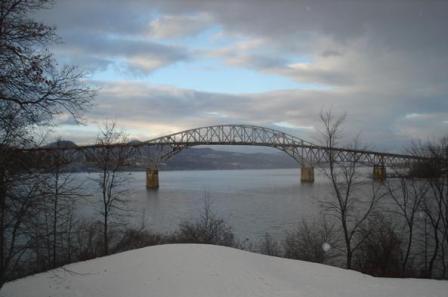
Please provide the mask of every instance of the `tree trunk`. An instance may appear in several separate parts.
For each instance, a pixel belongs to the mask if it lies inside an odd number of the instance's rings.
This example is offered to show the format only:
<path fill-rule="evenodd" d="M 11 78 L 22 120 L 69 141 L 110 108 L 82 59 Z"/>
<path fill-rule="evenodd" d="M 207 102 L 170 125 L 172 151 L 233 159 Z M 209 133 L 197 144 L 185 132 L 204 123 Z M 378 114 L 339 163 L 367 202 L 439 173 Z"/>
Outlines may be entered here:
<path fill-rule="evenodd" d="M 1 168 L 0 171 L 0 287 L 1 289 L 5 281 L 4 278 L 6 270 L 5 263 L 5 248 L 4 250 L 5 244 L 5 214 L 6 192 L 6 178 L 4 168 Z"/>
<path fill-rule="evenodd" d="M 432 276 L 432 272 L 434 267 L 434 263 L 437 257 L 439 248 L 439 243 L 438 230 L 437 226 L 435 226 L 433 227 L 434 237 L 434 241 L 435 245 L 432 256 L 430 260 L 428 265 L 428 269 L 427 273 L 428 278 L 431 278 Z"/>
<path fill-rule="evenodd" d="M 404 259 L 403 258 L 402 268 L 402 272 L 404 276 L 406 274 L 407 264 L 409 257 L 412 244 L 413 234 L 413 225 L 411 224 L 409 225 L 408 242 Z"/>
<path fill-rule="evenodd" d="M 346 267 L 347 269 L 351 269 L 352 267 L 352 252 L 350 248 L 348 248 L 347 251 Z"/>
<path fill-rule="evenodd" d="M 352 254 L 353 252 L 351 248 L 351 242 L 348 229 L 345 215 L 343 214 L 341 219 L 342 221 L 342 225 L 344 234 L 344 238 L 346 247 L 346 267 L 347 269 L 351 269 L 352 267 Z"/>
<path fill-rule="evenodd" d="M 54 203 L 53 208 L 54 206 L 53 213 L 53 238 L 52 249 L 53 253 L 52 258 L 52 267 L 56 269 L 57 261 L 56 251 L 57 247 L 57 226 L 58 220 L 57 216 L 58 212 L 58 206 L 59 190 L 58 192 L 59 183 L 58 185 L 59 179 L 59 168 L 56 168 L 55 179 L 55 186 Z"/>
<path fill-rule="evenodd" d="M 104 219 L 104 252 L 105 255 L 108 255 L 109 252 L 108 247 L 109 246 L 108 241 L 108 216 L 107 212 L 105 212 Z"/>
<path fill-rule="evenodd" d="M 441 258 L 442 268 L 442 272 L 441 277 L 444 278 L 446 277 L 446 266 L 445 251 L 445 247 L 446 249 L 443 239 L 441 242 Z"/>

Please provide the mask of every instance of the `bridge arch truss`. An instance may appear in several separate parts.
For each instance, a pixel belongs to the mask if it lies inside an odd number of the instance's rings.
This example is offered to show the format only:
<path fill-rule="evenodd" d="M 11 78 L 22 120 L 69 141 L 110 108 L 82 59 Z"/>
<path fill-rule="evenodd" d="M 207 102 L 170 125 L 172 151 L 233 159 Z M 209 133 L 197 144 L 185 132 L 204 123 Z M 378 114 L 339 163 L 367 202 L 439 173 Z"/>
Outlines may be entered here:
<path fill-rule="evenodd" d="M 158 160 L 165 161 L 184 149 L 190 147 L 200 145 L 244 145 L 263 146 L 275 148 L 285 152 L 300 164 L 317 164 L 328 163 L 331 158 L 338 162 L 350 162 L 355 161 L 369 165 L 381 165 L 386 166 L 401 163 L 407 163 L 413 160 L 423 159 L 418 157 L 409 155 L 387 153 L 349 148 L 331 148 L 315 144 L 277 130 L 269 128 L 251 125 L 216 125 L 186 130 L 150 140 L 143 143 L 149 149 L 148 153 L 155 156 L 150 150 L 159 151 Z"/>

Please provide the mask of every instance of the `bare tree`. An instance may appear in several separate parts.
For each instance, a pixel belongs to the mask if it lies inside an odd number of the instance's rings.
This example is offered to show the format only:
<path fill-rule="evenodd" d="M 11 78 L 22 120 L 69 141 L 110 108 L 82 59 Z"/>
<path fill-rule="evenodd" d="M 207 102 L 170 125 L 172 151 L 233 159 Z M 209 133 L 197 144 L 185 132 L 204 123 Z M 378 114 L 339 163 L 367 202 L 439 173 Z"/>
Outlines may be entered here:
<path fill-rule="evenodd" d="M 284 254 L 285 257 L 295 259 L 320 263 L 324 263 L 337 256 L 336 248 L 338 245 L 338 241 L 336 237 L 334 226 L 329 225 L 324 217 L 319 223 L 315 222 L 310 224 L 304 220 L 298 225 L 296 229 L 287 233 L 285 239 L 283 240 Z"/>
<path fill-rule="evenodd" d="M 428 143 L 421 148 L 421 151 L 427 153 L 434 160 L 432 166 L 437 173 L 426 178 L 429 185 L 429 192 L 423 204 L 423 209 L 431 227 L 433 248 L 431 256 L 429 260 L 426 275 L 428 277 L 432 277 L 436 264 L 437 257 L 442 257 L 442 276 L 446 277 L 446 268 L 445 249 L 448 242 L 448 169 L 448 137 L 444 137 L 439 143 Z"/>
<path fill-rule="evenodd" d="M 328 168 L 324 168 L 324 172 L 330 181 L 333 191 L 333 195 L 329 201 L 323 201 L 322 205 L 327 212 L 334 217 L 339 222 L 345 244 L 346 264 L 346 268 L 350 269 L 352 266 L 353 253 L 357 250 L 368 235 L 360 232 L 364 223 L 365 223 L 375 208 L 382 195 L 380 193 L 379 188 L 374 182 L 370 183 L 370 190 L 367 189 L 368 182 L 362 180 L 362 175 L 360 171 L 362 165 L 360 161 L 361 155 L 353 152 L 349 160 L 342 162 L 337 159 L 334 148 L 340 146 L 340 141 L 342 138 L 342 125 L 346 117 L 345 115 L 336 117 L 331 111 L 321 112 L 320 118 L 324 129 L 321 132 L 323 143 L 326 149 L 328 164 Z M 360 149 L 357 139 L 348 148 L 355 150 Z"/>
<path fill-rule="evenodd" d="M 444 137 L 439 142 L 417 143 L 411 147 L 410 152 L 415 155 L 428 157 L 428 159 L 414 164 L 410 172 L 410 176 L 417 176 L 421 181 L 426 183 L 428 190 L 421 204 L 422 211 L 424 222 L 424 248 L 425 260 L 424 277 L 432 277 L 438 268 L 440 276 L 446 277 L 447 271 L 447 261 L 446 256 L 448 245 L 448 137 Z M 429 262 L 427 258 L 430 250 Z M 429 231 L 426 227 L 429 226 Z"/>
<path fill-rule="evenodd" d="M 398 177 L 398 181 L 396 180 L 389 181 L 385 183 L 385 188 L 387 189 L 388 195 L 391 199 L 396 207 L 391 212 L 403 218 L 407 229 L 407 238 L 405 250 L 401 265 L 401 270 L 402 274 L 406 273 L 408 261 L 411 253 L 415 231 L 415 226 L 418 214 L 420 213 L 429 186 L 423 181 L 412 177 L 404 176 L 397 172 Z"/>
<path fill-rule="evenodd" d="M 33 240 L 38 246 L 35 247 L 38 254 L 41 247 L 46 253 L 46 258 L 49 266 L 41 268 L 56 267 L 62 263 L 70 262 L 71 247 L 71 240 L 74 222 L 74 213 L 75 204 L 79 199 L 85 196 L 82 189 L 82 183 L 74 179 L 73 175 L 66 168 L 72 161 L 71 152 L 62 150 L 65 143 L 59 139 L 52 147 L 61 149 L 50 153 L 46 157 L 46 164 L 44 176 L 44 183 L 42 186 L 42 197 L 40 205 L 41 214 L 32 220 L 34 229 Z"/>
<path fill-rule="evenodd" d="M 16 242 L 20 237 L 20 243 L 26 242 L 26 235 L 22 224 L 30 217 L 30 213 L 37 210 L 32 207 L 35 199 L 29 199 L 38 193 L 39 178 L 29 170 L 28 166 L 23 159 L 24 155 L 19 153 L 14 149 L 35 144 L 33 137 L 33 126 L 51 123 L 54 116 L 63 113 L 69 113 L 77 120 L 92 98 L 93 93 L 90 88 L 84 86 L 82 80 L 83 74 L 74 67 L 66 67 L 59 69 L 47 47 L 58 40 L 54 28 L 35 21 L 30 17 L 34 11 L 51 7 L 53 1 L 43 0 L 1 0 L 0 5 L 0 167 L 0 288 L 13 270 L 13 265 L 19 260 L 20 254 Z"/>
<path fill-rule="evenodd" d="M 51 8 L 53 1 L 47 0 L 2 0 L 0 6 L 0 63 L 2 67 L 0 73 L 0 102 L 2 109 L 7 108 L 9 116 L 19 114 L 20 118 L 33 123 L 51 120 L 53 115 L 65 112 L 72 114 L 77 118 L 92 98 L 92 92 L 82 84 L 83 74 L 74 67 L 70 66 L 59 69 L 51 53 L 47 50 L 47 46 L 58 40 L 54 28 L 32 20 L 30 16 L 35 10 Z"/>
<path fill-rule="evenodd" d="M 367 273 L 374 276 L 389 277 L 395 277 L 402 276 L 400 259 L 401 255 L 401 241 L 395 229 L 395 225 L 390 222 L 383 215 L 376 211 L 375 214 L 371 215 L 361 232 L 368 234 L 368 235 L 361 245 L 358 252 L 355 254 L 354 261 L 357 269 L 364 273 Z"/>
<path fill-rule="evenodd" d="M 213 211 L 211 201 L 207 193 L 204 193 L 204 199 L 203 197 L 204 204 L 199 218 L 193 222 L 186 221 L 180 224 L 179 229 L 176 235 L 176 241 L 188 243 L 196 243 L 211 244 L 227 246 L 234 246 L 235 242 L 234 235 L 230 226 L 225 221 L 225 220 L 216 215 Z"/>
<path fill-rule="evenodd" d="M 39 203 L 42 196 L 41 187 L 43 180 L 41 175 L 30 171 L 26 171 L 19 163 L 17 167 L 7 167 L 8 174 L 2 176 L 2 195 L 0 211 L 1 211 L 0 229 L 1 233 L 0 242 L 0 274 L 2 284 L 7 280 L 17 276 L 17 271 L 21 263 L 22 257 L 31 245 L 31 237 L 27 225 L 29 219 L 39 215 Z M 10 171 L 15 169 L 15 173 Z"/>
<path fill-rule="evenodd" d="M 97 138 L 97 147 L 94 153 L 94 161 L 95 165 L 99 171 L 97 181 L 101 191 L 101 200 L 102 206 L 100 212 L 103 218 L 103 240 L 104 254 L 109 254 L 109 237 L 111 218 L 122 215 L 126 212 L 127 196 L 128 191 L 125 186 L 129 180 L 128 176 L 122 172 L 129 163 L 130 155 L 130 147 L 123 145 L 115 145 L 122 144 L 127 142 L 127 137 L 123 131 L 118 130 L 115 123 L 106 123 L 100 134 Z"/>
<path fill-rule="evenodd" d="M 279 242 L 273 238 L 270 234 L 266 232 L 263 239 L 260 241 L 258 249 L 260 253 L 271 256 L 277 256 L 277 257 L 281 256 L 281 248 Z"/>

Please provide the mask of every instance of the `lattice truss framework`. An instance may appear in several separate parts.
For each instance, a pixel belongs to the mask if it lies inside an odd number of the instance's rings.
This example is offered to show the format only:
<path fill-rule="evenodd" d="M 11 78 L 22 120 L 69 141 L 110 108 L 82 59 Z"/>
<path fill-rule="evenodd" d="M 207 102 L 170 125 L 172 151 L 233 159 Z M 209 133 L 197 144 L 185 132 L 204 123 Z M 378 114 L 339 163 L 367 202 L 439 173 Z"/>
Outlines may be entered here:
<path fill-rule="evenodd" d="M 299 163 L 312 165 L 317 164 L 328 163 L 331 157 L 337 162 L 352 162 L 354 161 L 371 165 L 385 165 L 402 164 L 421 158 L 416 156 L 378 152 L 357 149 L 339 148 L 331 148 L 317 145 L 299 138 L 292 136 L 280 131 L 268 128 L 250 125 L 217 125 L 192 129 L 154 139 L 145 143 L 150 144 L 154 144 L 162 146 L 170 146 L 171 150 L 159 159 L 166 160 L 185 148 L 198 145 L 251 145 L 272 147 L 283 151 L 293 158 Z"/>
<path fill-rule="evenodd" d="M 405 165 L 413 161 L 419 161 L 429 159 L 424 157 L 409 155 L 380 152 L 351 148 L 332 148 L 315 144 L 274 129 L 250 125 L 217 125 L 187 130 L 142 142 L 136 142 L 111 145 L 112 148 L 117 150 L 126 147 L 129 151 L 130 163 L 145 165 L 149 167 L 157 167 L 160 163 L 169 159 L 184 149 L 199 145 L 248 145 L 272 147 L 285 152 L 299 163 L 303 165 L 315 165 L 328 163 L 331 157 L 336 162 L 357 162 L 372 166 L 381 165 L 387 166 L 398 165 Z M 82 156 L 87 159 L 102 150 L 105 146 L 95 145 L 88 145 L 75 148 L 46 148 L 32 149 L 37 151 L 72 150 L 74 155 Z"/>

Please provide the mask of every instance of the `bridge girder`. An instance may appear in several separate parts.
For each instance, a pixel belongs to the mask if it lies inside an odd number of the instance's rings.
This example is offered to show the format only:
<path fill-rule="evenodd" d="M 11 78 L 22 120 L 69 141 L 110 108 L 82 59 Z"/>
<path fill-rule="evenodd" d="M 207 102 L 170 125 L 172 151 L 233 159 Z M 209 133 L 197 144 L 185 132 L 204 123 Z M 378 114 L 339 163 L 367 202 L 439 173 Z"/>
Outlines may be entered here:
<path fill-rule="evenodd" d="M 332 148 L 317 145 L 299 138 L 274 129 L 250 125 L 218 125 L 214 126 L 202 127 L 183 131 L 154 139 L 146 142 L 147 145 L 163 145 L 173 148 L 167 155 L 161 157 L 162 161 L 168 159 L 185 148 L 200 145 L 251 145 L 272 147 L 280 150 L 286 153 L 299 163 L 304 164 L 322 164 L 327 163 L 332 159 L 338 162 L 351 162 L 355 161 L 369 165 L 376 165 L 380 164 L 385 166 L 417 160 L 419 157 L 408 155 L 386 153 L 356 149 Z"/>
<path fill-rule="evenodd" d="M 116 148 L 126 147 L 133 152 L 129 154 L 135 162 L 144 160 L 149 167 L 156 167 L 184 149 L 194 146 L 203 145 L 248 145 L 272 147 L 285 152 L 299 163 L 310 165 L 323 164 L 328 163 L 331 159 L 336 162 L 357 162 L 372 166 L 377 165 L 386 166 L 407 163 L 413 161 L 421 161 L 426 160 L 430 158 L 409 155 L 395 154 L 348 148 L 332 148 L 314 144 L 297 137 L 273 129 L 251 125 L 216 125 L 186 130 L 157 138 L 144 142 L 114 144 L 109 147 Z M 41 152 L 63 150 L 71 150 L 75 154 L 81 154 L 85 158 L 100 151 L 105 147 L 101 145 L 88 145 L 74 148 L 40 148 L 27 150 Z"/>

